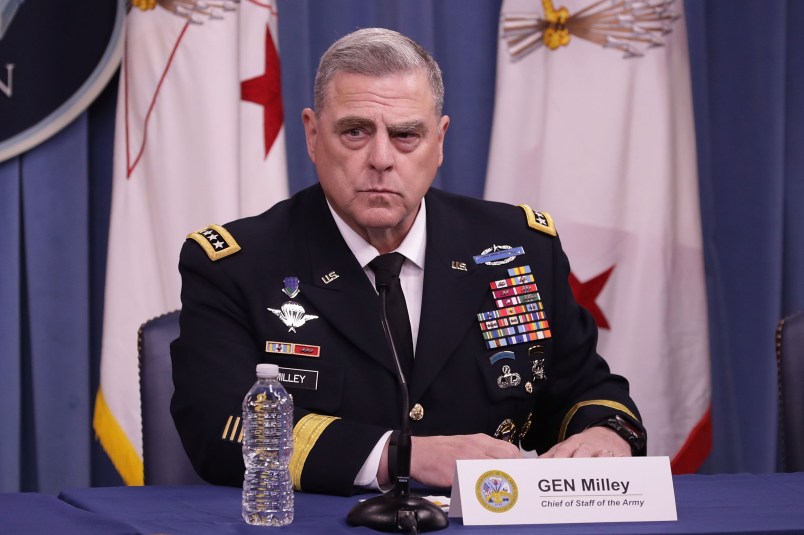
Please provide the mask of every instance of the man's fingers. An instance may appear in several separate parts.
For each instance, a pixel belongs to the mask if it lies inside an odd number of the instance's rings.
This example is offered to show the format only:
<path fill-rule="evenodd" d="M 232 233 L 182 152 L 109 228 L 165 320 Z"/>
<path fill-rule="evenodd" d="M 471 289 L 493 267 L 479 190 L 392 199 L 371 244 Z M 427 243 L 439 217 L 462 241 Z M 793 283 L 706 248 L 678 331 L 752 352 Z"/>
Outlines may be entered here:
<path fill-rule="evenodd" d="M 544 458 L 564 458 L 587 457 L 616 457 L 630 456 L 631 451 L 628 443 L 611 430 L 603 427 L 592 427 L 557 444 L 539 457 Z"/>
<path fill-rule="evenodd" d="M 412 437 L 411 477 L 425 484 L 440 487 L 451 487 L 456 460 L 494 458 L 518 458 L 520 453 L 517 447 L 505 441 L 499 440 L 483 434 L 469 435 L 420 437 Z"/>
<path fill-rule="evenodd" d="M 506 441 L 495 439 L 486 435 L 479 435 L 488 440 L 482 440 L 480 446 L 483 450 L 486 457 L 491 458 L 503 459 L 510 458 L 519 458 L 521 455 L 520 451 L 518 447 Z"/>

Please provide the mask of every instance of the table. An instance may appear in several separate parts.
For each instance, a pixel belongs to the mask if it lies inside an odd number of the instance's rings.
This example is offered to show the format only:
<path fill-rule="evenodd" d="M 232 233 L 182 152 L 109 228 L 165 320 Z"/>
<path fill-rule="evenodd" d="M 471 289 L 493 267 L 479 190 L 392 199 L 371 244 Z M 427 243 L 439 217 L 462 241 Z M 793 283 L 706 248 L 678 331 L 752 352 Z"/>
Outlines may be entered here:
<path fill-rule="evenodd" d="M 62 535 L 79 535 L 94 534 L 125 535 L 139 533 L 134 527 L 127 523 L 104 515 L 73 507 L 55 496 L 36 493 L 0 493 L 0 533 L 19 535 L 29 534 L 38 535 L 50 533 Z"/>
<path fill-rule="evenodd" d="M 656 522 L 552 525 L 494 527 L 494 533 L 514 534 L 529 533 L 549 534 L 716 533 L 804 533 L 804 473 L 788 474 L 688 475 L 673 477 L 679 521 L 675 522 Z M 230 534 L 265 532 L 265 529 L 246 525 L 240 517 L 240 489 L 210 486 L 187 486 L 183 487 L 126 487 L 73 489 L 62 492 L 60 498 L 73 506 L 129 524 L 144 533 L 161 533 L 177 535 Z M 297 493 L 294 523 L 280 530 L 282 534 L 349 533 L 353 535 L 374 532 L 366 528 L 351 528 L 345 521 L 346 513 L 356 504 L 359 497 L 339 497 Z M 489 527 L 464 526 L 460 519 L 451 519 L 450 527 L 445 532 L 488 533 Z"/>

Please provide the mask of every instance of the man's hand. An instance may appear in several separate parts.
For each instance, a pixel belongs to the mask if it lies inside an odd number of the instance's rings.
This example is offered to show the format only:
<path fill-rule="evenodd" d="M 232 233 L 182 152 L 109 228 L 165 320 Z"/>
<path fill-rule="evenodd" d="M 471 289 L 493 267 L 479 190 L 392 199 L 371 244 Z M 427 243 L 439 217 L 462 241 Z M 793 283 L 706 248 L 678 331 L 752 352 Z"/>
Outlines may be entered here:
<path fill-rule="evenodd" d="M 617 457 L 624 457 L 631 456 L 631 448 L 629 444 L 612 430 L 605 427 L 595 426 L 587 429 L 580 433 L 576 434 L 557 444 L 539 457 L 544 458 L 594 457 L 612 456 Z"/>
<path fill-rule="evenodd" d="M 444 488 L 451 486 L 457 460 L 470 459 L 485 459 L 520 458 L 520 451 L 518 447 L 506 441 L 493 438 L 484 434 L 418 437 L 412 437 L 411 478 L 429 486 Z"/>

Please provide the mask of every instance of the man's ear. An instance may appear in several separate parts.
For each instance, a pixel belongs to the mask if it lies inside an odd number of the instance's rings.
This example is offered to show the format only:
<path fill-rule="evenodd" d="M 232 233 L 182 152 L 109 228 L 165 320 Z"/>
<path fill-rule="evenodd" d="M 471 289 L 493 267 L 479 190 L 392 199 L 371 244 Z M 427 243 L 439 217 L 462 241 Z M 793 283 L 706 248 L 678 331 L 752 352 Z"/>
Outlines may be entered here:
<path fill-rule="evenodd" d="M 443 162 L 443 145 L 446 134 L 448 128 L 450 123 L 450 119 L 447 115 L 443 115 L 439 121 L 438 134 L 439 154 L 439 158 L 438 165 L 440 166 Z"/>
<path fill-rule="evenodd" d="M 305 108 L 302 113 L 302 118 L 304 129 L 305 129 L 306 143 L 308 155 L 312 162 L 315 163 L 315 152 L 318 129 L 317 118 L 314 111 L 309 108 Z"/>

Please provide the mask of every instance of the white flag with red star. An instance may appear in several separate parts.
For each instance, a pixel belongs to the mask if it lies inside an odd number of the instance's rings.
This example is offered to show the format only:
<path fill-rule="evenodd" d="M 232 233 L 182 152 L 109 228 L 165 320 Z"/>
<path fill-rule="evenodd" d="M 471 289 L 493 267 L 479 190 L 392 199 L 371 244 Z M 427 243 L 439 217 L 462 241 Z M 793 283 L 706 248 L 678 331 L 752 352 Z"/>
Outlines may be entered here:
<path fill-rule="evenodd" d="M 600 330 L 598 349 L 614 372 L 626 376 L 648 432 L 649 455 L 670 455 L 675 473 L 697 470 L 711 446 L 709 363 L 706 302 L 691 93 L 684 19 L 666 16 L 683 10 L 683 2 L 662 6 L 652 14 L 635 2 L 637 13 L 616 13 L 630 4 L 599 3 L 592 0 L 565 0 L 566 11 L 552 10 L 552 2 L 539 3 L 527 0 L 505 0 L 502 8 L 494 121 L 485 197 L 517 204 L 524 203 L 551 214 L 572 266 L 570 280 L 576 299 L 590 311 Z M 653 15 L 657 20 L 635 20 Z M 665 46 L 645 48 L 663 41 Z"/>
<path fill-rule="evenodd" d="M 277 37 L 277 11 L 273 1 L 242 0 L 239 4 L 227 1 L 209 2 L 192 12 L 172 13 L 160 7 L 147 11 L 132 9 L 126 19 L 126 42 L 121 72 L 116 126 L 113 193 L 107 267 L 100 388 L 96 400 L 94 426 L 102 444 L 126 483 L 143 484 L 143 472 L 137 338 L 138 327 L 145 321 L 180 307 L 180 279 L 177 268 L 179 252 L 186 235 L 199 228 L 262 212 L 288 195 Z"/>

